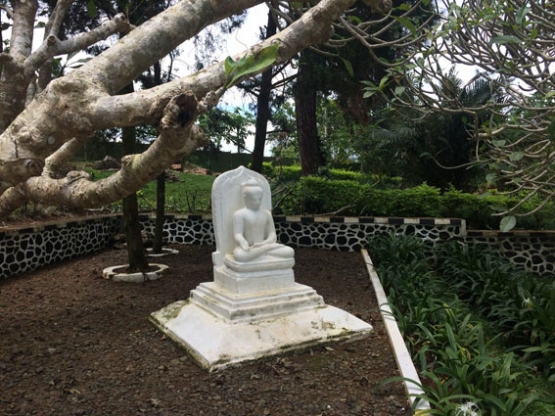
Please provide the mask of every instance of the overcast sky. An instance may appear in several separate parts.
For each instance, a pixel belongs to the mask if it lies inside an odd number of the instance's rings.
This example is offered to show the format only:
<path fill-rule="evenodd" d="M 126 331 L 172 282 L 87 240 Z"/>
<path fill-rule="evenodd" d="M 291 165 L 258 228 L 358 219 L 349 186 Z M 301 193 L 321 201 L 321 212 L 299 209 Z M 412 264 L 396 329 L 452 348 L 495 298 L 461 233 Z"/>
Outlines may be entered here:
<path fill-rule="evenodd" d="M 234 56 L 244 51 L 253 45 L 259 42 L 259 28 L 266 25 L 267 21 L 268 9 L 265 3 L 249 9 L 249 10 L 245 21 L 239 30 L 227 36 L 224 47 L 217 58 L 218 61 L 222 61 L 228 56 Z M 236 87 L 232 87 L 224 96 L 219 106 L 227 109 L 239 107 L 247 110 L 249 102 L 252 102 L 252 98 L 245 97 Z M 246 141 L 246 149 L 252 151 L 254 146 L 254 134 L 252 134 Z M 222 150 L 236 152 L 236 146 L 222 143 Z M 267 145 L 265 151 L 265 156 L 271 156 L 271 148 Z M 254 133 L 254 126 L 250 129 Z"/>

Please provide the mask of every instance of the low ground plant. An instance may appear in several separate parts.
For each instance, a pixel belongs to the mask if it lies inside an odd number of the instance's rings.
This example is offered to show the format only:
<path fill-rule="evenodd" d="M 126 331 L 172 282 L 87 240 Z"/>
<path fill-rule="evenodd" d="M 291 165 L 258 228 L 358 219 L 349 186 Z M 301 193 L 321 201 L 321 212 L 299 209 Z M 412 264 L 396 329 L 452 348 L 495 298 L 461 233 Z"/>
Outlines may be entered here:
<path fill-rule="evenodd" d="M 427 414 L 446 415 L 458 415 L 461 408 L 471 403 L 476 414 L 504 416 L 528 415 L 533 416 L 555 414 L 555 406 L 551 398 L 554 390 L 553 382 L 555 333 L 551 321 L 542 319 L 550 311 L 547 300 L 554 296 L 553 286 L 539 279 L 514 270 L 507 264 L 482 248 L 470 248 L 457 242 L 441 247 L 437 266 L 425 258 L 423 243 L 415 237 L 387 234 L 374 238 L 368 246 L 407 344 L 422 377 L 424 394 L 420 397 L 429 401 L 434 408 Z"/>

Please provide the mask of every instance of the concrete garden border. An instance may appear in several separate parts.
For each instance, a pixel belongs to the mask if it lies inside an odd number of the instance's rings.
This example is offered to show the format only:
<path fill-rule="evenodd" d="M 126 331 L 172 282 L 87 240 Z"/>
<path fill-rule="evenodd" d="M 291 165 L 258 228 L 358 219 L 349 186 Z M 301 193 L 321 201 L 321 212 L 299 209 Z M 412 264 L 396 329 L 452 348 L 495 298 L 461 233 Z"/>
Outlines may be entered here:
<path fill-rule="evenodd" d="M 380 311 L 389 340 L 394 353 L 401 377 L 405 378 L 404 384 L 408 397 L 411 406 L 413 406 L 417 396 L 424 394 L 423 390 L 418 386 L 422 384 L 417 372 L 396 321 L 379 277 L 375 269 L 371 258 L 366 249 L 361 250 L 361 251 L 369 276 L 371 282 L 375 292 Z M 425 411 L 430 409 L 430 404 L 426 401 L 419 401 L 415 410 Z M 415 383 L 408 381 L 412 379 Z"/>

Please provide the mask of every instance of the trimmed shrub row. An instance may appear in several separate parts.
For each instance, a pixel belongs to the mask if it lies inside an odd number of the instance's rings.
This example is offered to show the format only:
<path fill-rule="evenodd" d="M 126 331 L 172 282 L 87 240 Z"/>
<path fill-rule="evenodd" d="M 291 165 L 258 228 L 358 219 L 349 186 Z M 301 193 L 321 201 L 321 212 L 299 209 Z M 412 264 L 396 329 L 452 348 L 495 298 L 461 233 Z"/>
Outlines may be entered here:
<path fill-rule="evenodd" d="M 496 194 L 480 195 L 467 194 L 453 189 L 442 194 L 439 189 L 425 184 L 413 188 L 403 189 L 381 189 L 374 184 L 360 180 L 349 180 L 331 179 L 318 176 L 300 177 L 291 187 L 286 198 L 279 200 L 279 206 L 275 207 L 275 212 L 287 215 L 312 214 L 334 214 L 350 216 L 391 217 L 427 217 L 462 218 L 466 220 L 469 228 L 478 229 L 498 229 L 500 218 L 492 216 L 495 207 L 507 207 L 515 205 L 519 198 Z M 555 229 L 555 204 L 551 203 L 535 215 L 519 218 L 517 227 L 523 229 Z M 532 208 L 537 201 L 532 200 L 522 207 L 523 212 Z M 355 178 L 358 173 L 353 173 Z"/>

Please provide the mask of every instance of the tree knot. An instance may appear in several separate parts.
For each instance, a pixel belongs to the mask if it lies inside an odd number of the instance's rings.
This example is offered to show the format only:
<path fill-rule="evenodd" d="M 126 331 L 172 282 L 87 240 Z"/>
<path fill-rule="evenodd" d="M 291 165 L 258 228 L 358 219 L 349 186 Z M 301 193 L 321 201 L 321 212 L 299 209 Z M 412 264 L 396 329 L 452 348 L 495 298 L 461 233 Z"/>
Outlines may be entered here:
<path fill-rule="evenodd" d="M 197 99 L 193 92 L 189 91 L 184 94 L 180 94 L 172 98 L 166 106 L 161 122 L 162 129 L 174 129 L 179 128 L 181 129 L 193 122 L 197 115 Z"/>

